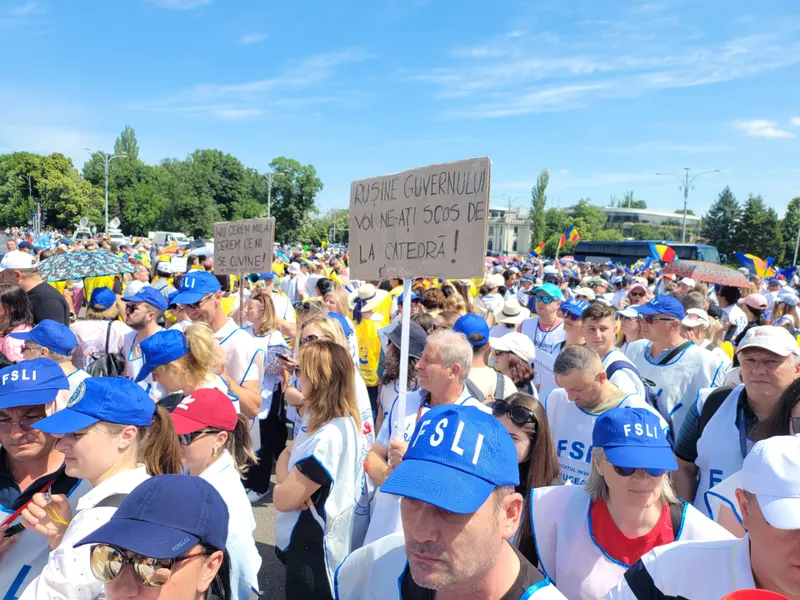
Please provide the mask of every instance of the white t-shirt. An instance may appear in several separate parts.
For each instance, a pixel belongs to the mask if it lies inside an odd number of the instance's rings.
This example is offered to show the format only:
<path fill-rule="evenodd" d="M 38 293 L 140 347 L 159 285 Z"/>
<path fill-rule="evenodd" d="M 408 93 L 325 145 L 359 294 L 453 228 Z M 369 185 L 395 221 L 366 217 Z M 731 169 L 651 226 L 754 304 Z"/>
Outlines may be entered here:
<path fill-rule="evenodd" d="M 228 319 L 224 326 L 218 331 L 212 334 L 213 339 L 217 341 L 226 353 L 226 372 L 238 385 L 242 385 L 245 381 L 263 381 L 264 363 L 263 353 L 252 336 L 243 329 L 237 326 L 233 319 Z"/>
<path fill-rule="evenodd" d="M 125 377 L 133 381 L 136 379 L 143 365 L 143 359 L 139 343 L 137 341 L 137 332 L 131 329 L 131 332 L 124 337 L 122 351 L 123 356 L 125 360 Z M 151 373 L 139 383 L 139 384 L 155 402 L 167 395 L 166 389 L 162 386 L 154 381 Z M 157 331 L 163 331 L 163 328 L 158 327 Z"/>
<path fill-rule="evenodd" d="M 603 413 L 593 414 L 585 411 L 569 400 L 566 390 L 558 387 L 545 398 L 544 405 L 559 460 L 561 477 L 566 482 L 579 485 L 585 484 L 590 472 L 592 442 L 592 435 L 596 419 Z M 668 425 L 646 401 L 644 397 L 628 394 L 616 407 L 644 408 L 659 416 L 662 429 L 661 435 L 666 435 Z"/>
<path fill-rule="evenodd" d="M 78 344 L 72 355 L 73 365 L 80 368 L 85 368 L 93 361 L 96 354 L 105 352 L 106 335 L 110 324 L 109 347 L 107 352 L 121 354 L 125 336 L 133 332 L 129 326 L 120 321 L 98 320 L 93 319 L 78 321 L 70 325 L 70 329 L 77 338 Z"/>
<path fill-rule="evenodd" d="M 252 325 L 244 329 L 253 339 L 263 353 L 265 363 L 264 374 L 261 389 L 262 403 L 259 412 L 259 419 L 266 419 L 271 409 L 272 399 L 275 390 L 281 382 L 280 368 L 275 361 L 277 354 L 274 349 L 280 347 L 286 348 L 288 351 L 288 346 L 279 330 L 272 331 L 269 335 L 261 336 L 256 336 Z M 274 348 L 271 353 L 270 348 Z M 276 364 L 269 364 L 272 362 Z"/>
<path fill-rule="evenodd" d="M 609 379 L 609 380 L 622 390 L 630 394 L 634 394 L 643 398 L 645 397 L 645 389 L 644 384 L 634 371 L 621 367 L 614 372 Z M 612 348 L 602 359 L 602 365 L 604 370 L 614 363 L 620 361 L 629 364 L 634 368 L 635 367 L 628 357 L 620 350 L 616 348 Z"/>
<path fill-rule="evenodd" d="M 721 309 L 728 317 L 728 322 L 735 324 L 735 331 L 732 337 L 726 336 L 727 339 L 736 339 L 742 332 L 748 323 L 745 313 L 735 304 Z"/>
<path fill-rule="evenodd" d="M 555 359 L 567 337 L 563 322 L 551 330 L 545 331 L 539 327 L 539 318 L 537 316 L 524 320 L 520 326 L 520 331 L 532 340 L 536 349 L 536 355 L 533 366 L 535 372 L 534 384 L 538 386 L 540 397 L 546 398 L 550 391 L 558 387 L 553 371 Z"/>

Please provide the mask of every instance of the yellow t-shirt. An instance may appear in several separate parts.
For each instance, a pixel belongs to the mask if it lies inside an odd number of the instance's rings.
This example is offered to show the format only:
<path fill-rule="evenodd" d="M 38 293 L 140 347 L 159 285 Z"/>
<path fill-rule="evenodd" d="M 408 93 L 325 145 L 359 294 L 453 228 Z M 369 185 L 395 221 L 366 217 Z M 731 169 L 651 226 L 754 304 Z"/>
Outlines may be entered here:
<path fill-rule="evenodd" d="M 85 297 L 87 304 L 91 297 L 93 290 L 100 287 L 106 287 L 112 291 L 114 288 L 114 275 L 106 276 L 87 278 L 84 279 L 84 291 Z"/>
<path fill-rule="evenodd" d="M 379 382 L 378 373 L 378 366 L 380 358 L 381 349 L 381 345 L 378 333 L 379 323 L 370 319 L 364 318 L 359 324 L 355 325 L 355 330 L 358 342 L 360 373 L 366 385 L 369 387 L 377 386 Z"/>

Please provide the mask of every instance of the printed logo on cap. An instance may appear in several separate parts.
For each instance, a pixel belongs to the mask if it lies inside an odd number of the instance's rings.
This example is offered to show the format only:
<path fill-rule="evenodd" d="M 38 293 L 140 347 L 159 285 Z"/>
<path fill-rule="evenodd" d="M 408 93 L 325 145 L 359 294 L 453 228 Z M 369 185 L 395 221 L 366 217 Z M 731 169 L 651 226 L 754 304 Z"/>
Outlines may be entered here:
<path fill-rule="evenodd" d="M 80 402 L 83 398 L 85 394 L 86 390 L 86 386 L 84 382 L 81 382 L 78 386 L 75 391 L 70 398 L 68 402 L 66 407 L 70 408 L 74 406 Z"/>
<path fill-rule="evenodd" d="M 0 385 L 5 385 L 9 382 L 26 381 L 37 381 L 37 375 L 36 370 L 29 370 L 25 368 L 22 369 L 14 370 L 3 375 Z"/>
<path fill-rule="evenodd" d="M 185 396 L 187 397 L 183 398 L 179 405 L 174 408 L 179 409 L 188 410 L 191 403 L 195 402 L 194 398 L 190 396 Z"/>

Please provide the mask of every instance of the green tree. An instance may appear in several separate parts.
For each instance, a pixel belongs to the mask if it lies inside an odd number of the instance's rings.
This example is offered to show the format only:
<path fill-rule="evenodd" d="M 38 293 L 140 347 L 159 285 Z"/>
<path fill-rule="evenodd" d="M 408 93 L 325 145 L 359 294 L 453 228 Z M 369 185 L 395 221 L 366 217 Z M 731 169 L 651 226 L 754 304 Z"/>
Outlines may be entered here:
<path fill-rule="evenodd" d="M 693 210 L 691 209 L 687 209 L 686 212 L 687 215 L 691 215 L 694 216 L 695 214 Z M 683 210 L 682 209 L 678 209 L 674 211 L 675 214 L 679 214 L 681 215 L 683 214 Z"/>
<path fill-rule="evenodd" d="M 793 259 L 796 249 L 798 230 L 800 230 L 800 197 L 795 197 L 788 204 L 785 216 L 781 222 L 781 229 L 785 247 L 784 250 L 784 258 L 787 262 Z"/>
<path fill-rule="evenodd" d="M 738 250 L 737 232 L 739 231 L 739 221 L 741 217 L 741 210 L 738 202 L 728 186 L 726 186 L 712 205 L 704 218 L 701 231 L 701 235 L 712 245 L 716 246 L 719 252 L 724 253 L 733 258 L 733 252 Z"/>
<path fill-rule="evenodd" d="M 134 129 L 130 126 L 126 126 L 123 131 L 117 139 L 114 148 L 114 153 L 117 154 L 125 153 L 128 159 L 138 161 L 139 153 L 138 143 Z"/>
<path fill-rule="evenodd" d="M 549 170 L 543 169 L 537 178 L 536 183 L 531 192 L 531 214 L 530 212 L 531 225 L 530 229 L 531 233 L 530 247 L 535 247 L 546 238 L 546 224 L 545 209 L 547 200 L 546 191 L 549 181 Z"/>
<path fill-rule="evenodd" d="M 634 193 L 632 190 L 625 193 L 623 200 L 619 202 L 619 207 L 638 209 L 647 209 L 647 204 L 645 200 L 634 200 Z"/>
<path fill-rule="evenodd" d="M 763 258 L 770 256 L 775 258 L 776 263 L 781 263 L 784 251 L 783 238 L 779 219 L 775 210 L 766 206 L 760 195 L 756 196 L 751 195 L 746 202 L 742 213 L 737 240 L 737 251 L 751 253 Z"/>
<path fill-rule="evenodd" d="M 302 165 L 299 161 L 280 156 L 270 163 L 273 174 L 272 199 L 272 216 L 276 217 L 276 228 L 275 237 L 276 241 L 293 243 L 302 240 L 302 233 L 305 222 L 317 212 L 315 201 L 316 196 L 324 185 L 317 176 L 316 171 L 313 165 Z"/>

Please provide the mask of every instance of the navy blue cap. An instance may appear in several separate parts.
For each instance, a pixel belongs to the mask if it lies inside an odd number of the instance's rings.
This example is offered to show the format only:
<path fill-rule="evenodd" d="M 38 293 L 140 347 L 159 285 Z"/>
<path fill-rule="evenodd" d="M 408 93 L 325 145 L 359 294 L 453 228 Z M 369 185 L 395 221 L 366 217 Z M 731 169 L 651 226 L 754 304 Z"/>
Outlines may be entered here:
<path fill-rule="evenodd" d="M 117 297 L 115 293 L 110 289 L 106 287 L 98 287 L 93 289 L 89 302 L 89 307 L 95 310 L 104 311 L 108 309 L 115 304 Z"/>
<path fill-rule="evenodd" d="M 586 301 L 571 298 L 563 302 L 560 306 L 560 310 L 570 313 L 581 318 L 584 311 L 589 305 L 590 303 Z"/>
<path fill-rule="evenodd" d="M 155 476 L 147 479 L 130 492 L 121 503 L 109 521 L 77 543 L 75 547 L 91 544 L 107 544 L 151 558 L 162 559 L 176 558 L 186 553 L 201 542 L 219 550 L 225 551 L 228 535 L 229 512 L 225 502 L 217 490 L 204 479 L 181 474 Z"/>
<path fill-rule="evenodd" d="M 143 302 L 151 305 L 160 310 L 166 311 L 168 309 L 168 305 L 166 299 L 162 293 L 151 286 L 147 285 L 140 289 L 135 295 L 127 297 L 123 297 L 122 301 L 129 303 L 136 303 Z"/>
<path fill-rule="evenodd" d="M 678 466 L 659 416 L 646 408 L 632 408 L 626 407 L 611 409 L 601 414 L 597 419 L 594 426 L 592 440 L 594 447 L 603 449 L 608 460 L 612 465 L 620 467 L 676 470 Z"/>
<path fill-rule="evenodd" d="M 221 291 L 221 286 L 218 279 L 211 273 L 198 270 L 188 272 L 181 280 L 181 286 L 176 297 L 173 300 L 174 303 L 185 304 L 192 304 L 200 300 L 207 295 Z"/>
<path fill-rule="evenodd" d="M 684 308 L 681 302 L 673 296 L 665 295 L 658 295 L 643 305 L 635 307 L 640 314 L 650 315 L 663 314 L 680 320 L 684 318 L 685 314 Z"/>
<path fill-rule="evenodd" d="M 34 248 L 33 244 L 27 241 L 22 241 L 18 243 L 18 248 L 21 249 L 25 248 L 30 250 L 34 250 Z"/>
<path fill-rule="evenodd" d="M 27 332 L 10 333 L 10 337 L 21 340 L 30 340 L 56 353 L 64 355 L 70 355 L 72 351 L 78 344 L 77 338 L 68 327 L 62 323 L 48 319 L 44 319 L 31 330 Z"/>
<path fill-rule="evenodd" d="M 458 514 L 474 513 L 483 505 L 497 486 L 519 485 L 519 473 L 515 446 L 503 424 L 491 414 L 472 406 L 448 405 L 432 408 L 419 419 L 402 462 L 397 466 L 381 487 L 381 492 L 412 498 Z"/>
<path fill-rule="evenodd" d="M 172 307 L 176 306 L 175 298 L 176 298 L 179 292 L 176 290 L 168 295 L 167 300 L 168 308 L 172 308 Z"/>
<path fill-rule="evenodd" d="M 468 337 L 473 334 L 479 334 L 483 336 L 482 340 L 470 341 L 471 346 L 482 346 L 488 343 L 490 332 L 489 326 L 484 318 L 474 313 L 468 313 L 458 318 L 453 327 L 453 332 L 461 333 Z"/>
<path fill-rule="evenodd" d="M 422 301 L 422 297 L 412 292 L 410 295 L 410 299 L 412 302 L 417 301 Z M 398 298 L 397 300 L 398 304 L 402 305 L 404 301 L 404 294 L 401 294 Z"/>
<path fill-rule="evenodd" d="M 70 397 L 67 407 L 36 423 L 33 427 L 47 433 L 58 435 L 63 435 L 83 429 L 100 421 L 143 427 L 150 425 L 157 406 L 142 387 L 130 380 L 120 377 L 92 377 L 81 382 Z"/>
<path fill-rule="evenodd" d="M 167 364 L 188 354 L 189 350 L 184 333 L 178 330 L 172 329 L 159 331 L 140 342 L 143 364 L 136 378 L 136 382 L 141 382 L 149 375 L 155 367 Z"/>
<path fill-rule="evenodd" d="M 55 399 L 60 390 L 69 389 L 69 383 L 63 369 L 51 359 L 45 358 L 39 358 L 32 360 L 26 360 L 14 365 L 11 365 L 0 370 L 0 409 L 47 404 Z"/>

